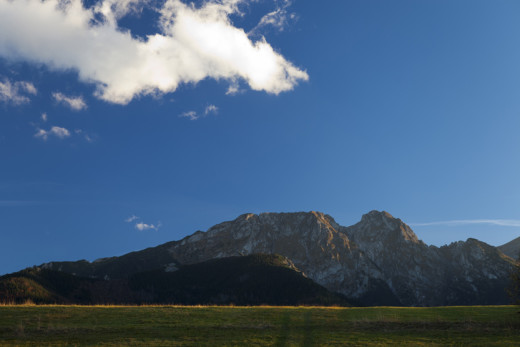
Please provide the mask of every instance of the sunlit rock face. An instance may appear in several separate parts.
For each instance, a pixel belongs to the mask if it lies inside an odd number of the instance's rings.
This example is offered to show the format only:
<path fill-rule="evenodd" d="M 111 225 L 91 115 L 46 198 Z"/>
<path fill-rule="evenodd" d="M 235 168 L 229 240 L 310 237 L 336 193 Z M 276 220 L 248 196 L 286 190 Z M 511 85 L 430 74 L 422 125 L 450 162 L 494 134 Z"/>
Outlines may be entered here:
<path fill-rule="evenodd" d="M 179 241 L 174 241 L 155 247 L 117 257 L 101 259 L 92 263 L 85 261 L 48 263 L 41 267 L 77 274 L 79 276 L 98 278 L 124 279 L 138 272 L 160 269 L 166 272 L 175 272 L 184 265 L 193 264 L 212 259 L 259 253 L 283 255 L 293 268 L 330 290 L 341 293 L 359 304 L 370 305 L 396 305 L 419 306 L 489 304 L 508 304 L 509 300 L 505 290 L 514 261 L 496 248 L 474 239 L 441 247 L 429 246 L 421 242 L 409 226 L 385 212 L 371 211 L 363 216 L 360 222 L 352 226 L 344 227 L 337 224 L 331 216 L 318 212 L 245 214 L 234 220 L 215 225 L 206 232 L 199 231 Z"/>
<path fill-rule="evenodd" d="M 175 259 L 181 263 L 195 263 L 209 259 L 257 253 L 279 254 L 288 258 L 308 277 L 331 290 L 339 292 L 352 296 L 360 296 L 369 286 L 370 278 L 381 278 L 382 274 L 375 268 L 370 260 L 356 247 L 352 245 L 347 235 L 340 231 L 341 227 L 329 216 L 318 212 L 308 213 L 264 213 L 259 215 L 247 214 L 240 216 L 236 220 L 219 224 L 209 229 L 206 233 L 199 232 L 170 247 L 170 251 Z M 366 268 L 371 273 L 363 273 Z"/>
<path fill-rule="evenodd" d="M 425 245 L 406 224 L 385 212 L 372 211 L 362 217 L 361 222 L 349 227 L 343 227 L 337 224 L 332 217 L 319 212 L 299 213 L 281 213 L 245 214 L 232 221 L 221 223 L 204 232 L 198 232 L 172 244 L 168 249 L 174 259 L 181 264 L 189 264 L 215 258 L 258 253 L 279 254 L 288 258 L 307 276 L 330 290 L 339 292 L 364 304 L 391 305 L 412 305 L 419 306 L 430 305 L 506 303 L 507 297 L 504 290 L 511 266 L 511 261 L 495 248 L 477 240 L 470 239 L 439 248 Z"/>

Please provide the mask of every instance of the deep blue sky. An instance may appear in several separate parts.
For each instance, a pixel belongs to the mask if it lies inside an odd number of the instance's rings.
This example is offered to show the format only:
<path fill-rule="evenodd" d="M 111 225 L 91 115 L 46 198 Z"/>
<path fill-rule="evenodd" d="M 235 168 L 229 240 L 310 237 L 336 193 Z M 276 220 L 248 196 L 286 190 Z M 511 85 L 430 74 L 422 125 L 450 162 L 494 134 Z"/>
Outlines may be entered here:
<path fill-rule="evenodd" d="M 295 0 L 291 3 L 262 0 L 258 3 L 240 5 L 243 15 L 229 15 L 234 26 L 249 31 L 270 11 L 283 8 L 288 19 L 283 28 L 264 25 L 250 40 L 257 40 L 262 36 L 278 53 L 309 77 L 277 95 L 269 92 L 253 90 L 243 78 L 238 78 L 240 92 L 226 96 L 230 80 L 207 77 L 197 83 L 180 83 L 175 91 L 150 95 L 136 94 L 126 105 L 104 100 L 96 92 L 96 81 L 85 82 L 74 68 L 65 69 L 6 52 L 0 41 L 0 81 L 28 99 L 16 101 L 0 94 L 0 274 L 53 260 L 74 260 L 119 255 L 180 238 L 245 213 L 318 210 L 330 214 L 342 225 L 354 225 L 368 210 L 385 210 L 409 224 L 425 243 L 440 245 L 473 237 L 498 246 L 520 235 L 520 44 L 520 1 L 385 1 L 313 1 Z M 120 27 L 143 39 L 158 31 L 156 12 L 144 9 L 140 15 L 132 13 L 119 20 Z M 52 94 L 83 98 L 86 108 L 74 110 Z M 69 136 L 35 136 L 39 130 L 50 131 L 52 125 L 69 131 Z M 30 82 L 38 92 L 34 94 L 28 89 L 15 82 Z M 200 118 L 180 117 L 193 110 Z M 210 104 L 218 109 L 203 114 Z M 0 38 L 11 35 L 0 30 Z M 140 218 L 125 223 L 132 215 Z"/>

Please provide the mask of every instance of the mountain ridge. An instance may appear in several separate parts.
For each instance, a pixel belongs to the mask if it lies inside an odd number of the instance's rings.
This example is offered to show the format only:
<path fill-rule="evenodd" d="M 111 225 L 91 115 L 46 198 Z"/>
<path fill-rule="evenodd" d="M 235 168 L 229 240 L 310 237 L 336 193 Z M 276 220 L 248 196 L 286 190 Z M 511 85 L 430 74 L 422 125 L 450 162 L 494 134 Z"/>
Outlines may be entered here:
<path fill-rule="evenodd" d="M 42 264 L 42 268 L 55 269 L 88 277 L 105 278 L 127 278 L 132 272 L 152 270 L 160 268 L 164 271 L 174 271 L 180 266 L 198 263 L 209 260 L 257 253 L 268 254 L 279 254 L 289 259 L 309 278 L 331 291 L 340 293 L 363 304 L 423 306 L 467 304 L 500 304 L 509 302 L 505 290 L 513 261 L 495 248 L 473 238 L 441 247 L 429 246 L 421 241 L 409 226 L 386 211 L 379 212 L 374 210 L 364 215 L 358 223 L 347 227 L 339 225 L 330 215 L 314 211 L 309 212 L 242 214 L 233 220 L 220 223 L 210 228 L 206 232 L 198 231 L 181 239 L 119 257 L 79 263 L 63 262 Z"/>

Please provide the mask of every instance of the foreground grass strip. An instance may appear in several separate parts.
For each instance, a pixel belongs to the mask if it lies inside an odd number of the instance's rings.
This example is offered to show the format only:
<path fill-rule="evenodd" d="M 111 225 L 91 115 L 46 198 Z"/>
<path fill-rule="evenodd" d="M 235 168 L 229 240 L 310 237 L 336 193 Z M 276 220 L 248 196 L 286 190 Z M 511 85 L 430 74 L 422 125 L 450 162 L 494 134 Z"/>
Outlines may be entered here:
<path fill-rule="evenodd" d="M 357 308 L 279 307 L 189 307 L 167 306 L 0 306 L 0 346 L 137 346 L 141 345 L 154 346 L 326 346 L 353 345 L 479 345 L 483 346 L 514 345 L 520 341 L 520 316 L 518 308 L 510 306 L 447 307 L 429 308 L 397 308 L 391 307 Z"/>

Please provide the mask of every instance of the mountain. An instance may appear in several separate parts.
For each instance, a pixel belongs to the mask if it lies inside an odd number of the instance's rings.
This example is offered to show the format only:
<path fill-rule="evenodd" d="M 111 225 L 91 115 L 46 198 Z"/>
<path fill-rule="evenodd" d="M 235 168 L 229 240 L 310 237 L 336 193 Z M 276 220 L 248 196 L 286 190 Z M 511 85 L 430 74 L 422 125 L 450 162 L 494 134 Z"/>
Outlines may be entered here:
<path fill-rule="evenodd" d="M 199 304 L 272 305 L 332 305 L 349 306 L 348 300 L 342 295 L 331 292 L 307 278 L 295 268 L 291 261 L 282 256 L 276 255 L 254 254 L 246 256 L 239 256 L 208 260 L 203 262 L 184 266 L 174 272 L 168 272 L 157 270 L 138 274 L 130 277 L 130 287 L 135 290 L 153 292 L 155 296 L 155 301 L 188 304 L 192 305 Z"/>
<path fill-rule="evenodd" d="M 0 297 L 3 301 L 20 303 L 30 300 L 36 303 L 91 304 L 181 304 L 192 305 L 196 304 L 243 305 L 333 305 L 348 306 L 349 303 L 344 296 L 331 292 L 307 278 L 295 269 L 293 264 L 287 258 L 277 255 L 256 255 L 215 259 L 195 264 L 182 266 L 176 272 L 166 272 L 161 269 L 136 273 L 125 279 L 113 279 L 109 280 L 88 278 L 78 276 L 59 271 L 34 267 L 12 274 L 0 277 Z"/>
<path fill-rule="evenodd" d="M 350 227 L 339 226 L 331 216 L 317 212 L 245 214 L 234 220 L 215 225 L 206 232 L 199 231 L 183 239 L 119 257 L 103 259 L 93 262 L 56 262 L 44 264 L 40 268 L 58 270 L 87 277 L 110 279 L 126 279 L 134 273 L 161 268 L 163 272 L 175 271 L 183 266 L 215 259 L 254 254 L 280 254 L 288 259 L 309 278 L 333 292 L 337 292 L 359 303 L 367 305 L 396 305 L 419 306 L 487 304 L 504 304 L 510 302 L 504 290 L 508 283 L 508 277 L 514 262 L 496 248 L 474 239 L 439 247 L 425 245 L 405 223 L 386 212 L 372 211 L 363 216 L 360 222 Z"/>
<path fill-rule="evenodd" d="M 514 259 L 518 259 L 520 256 L 520 237 L 517 238 L 505 244 L 498 247 L 499 250 L 508 256 Z"/>
<path fill-rule="evenodd" d="M 132 294 L 127 285 L 125 280 L 106 281 L 101 279 L 95 279 L 85 278 L 62 272 L 34 267 L 0 277 L 0 301 L 3 303 L 23 303 L 27 301 L 31 301 L 38 304 L 83 304 L 106 303 L 123 303 L 130 302 Z"/>

